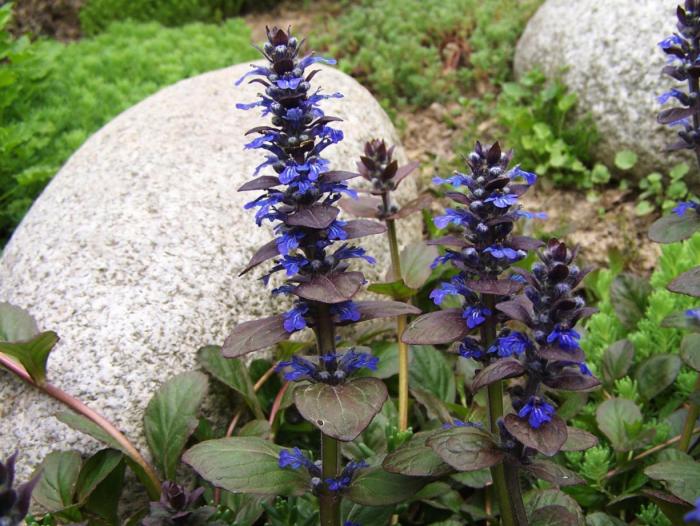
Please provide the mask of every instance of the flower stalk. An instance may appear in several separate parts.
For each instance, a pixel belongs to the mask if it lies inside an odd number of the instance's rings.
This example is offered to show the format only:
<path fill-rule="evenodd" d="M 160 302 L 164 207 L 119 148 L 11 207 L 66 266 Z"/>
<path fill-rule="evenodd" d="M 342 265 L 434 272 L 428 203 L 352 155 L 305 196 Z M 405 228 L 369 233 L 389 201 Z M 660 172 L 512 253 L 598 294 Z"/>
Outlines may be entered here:
<path fill-rule="evenodd" d="M 688 452 L 695 425 L 700 414 L 700 406 L 691 401 L 688 411 L 681 436 L 678 445 L 678 449 L 683 452 Z M 694 391 L 700 391 L 700 375 L 699 373 L 694 386 Z"/>

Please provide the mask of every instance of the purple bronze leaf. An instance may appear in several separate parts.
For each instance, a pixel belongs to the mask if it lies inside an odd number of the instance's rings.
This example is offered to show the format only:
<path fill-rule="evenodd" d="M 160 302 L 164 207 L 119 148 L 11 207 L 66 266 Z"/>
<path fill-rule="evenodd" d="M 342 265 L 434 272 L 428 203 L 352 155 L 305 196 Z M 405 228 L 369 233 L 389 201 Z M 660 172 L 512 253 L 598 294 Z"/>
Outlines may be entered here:
<path fill-rule="evenodd" d="M 386 231 L 386 227 L 384 224 L 364 219 L 350 220 L 343 228 L 345 230 L 348 239 L 352 239 L 372 235 L 381 234 Z"/>
<path fill-rule="evenodd" d="M 522 419 L 514 414 L 507 414 L 504 420 L 506 428 L 513 436 L 526 446 L 536 450 L 547 456 L 552 456 L 560 451 L 567 438 L 567 427 L 564 421 L 558 416 L 554 416 L 551 421 L 542 424 L 539 428 L 535 429 L 530 426 L 527 419 Z"/>
<path fill-rule="evenodd" d="M 563 451 L 585 451 L 593 447 L 598 444 L 598 438 L 594 435 L 586 431 L 573 427 L 568 426 L 567 429 L 567 439 L 560 449 Z"/>
<path fill-rule="evenodd" d="M 681 274 L 681 275 L 675 278 L 667 287 L 669 291 L 695 297 L 700 297 L 700 267 L 695 267 L 690 270 Z"/>
<path fill-rule="evenodd" d="M 430 206 L 433 200 L 432 195 L 426 193 L 419 195 L 419 197 L 408 202 L 401 207 L 398 212 L 389 216 L 390 219 L 401 219 L 409 216 Z"/>
<path fill-rule="evenodd" d="M 345 181 L 360 176 L 360 174 L 355 172 L 345 171 L 332 171 L 324 172 L 320 177 L 321 183 L 335 183 Z"/>
<path fill-rule="evenodd" d="M 253 351 L 263 349 L 288 339 L 290 335 L 283 326 L 284 320 L 284 315 L 277 315 L 271 317 L 245 322 L 236 326 L 231 333 L 226 339 L 222 348 L 222 353 L 225 358 L 237 358 Z"/>
<path fill-rule="evenodd" d="M 439 431 L 424 431 L 417 433 L 411 437 L 409 441 L 385 457 L 382 466 L 388 472 L 417 477 L 441 477 L 452 473 L 453 469 L 442 460 L 426 443 L 427 439 L 439 432 Z"/>
<path fill-rule="evenodd" d="M 475 471 L 493 466 L 501 462 L 505 456 L 503 452 L 498 449 L 492 438 L 486 431 L 473 427 L 457 427 L 441 432 L 429 438 L 426 442 L 441 459 L 458 471 Z"/>
<path fill-rule="evenodd" d="M 341 211 L 337 208 L 329 205 L 320 204 L 316 204 L 310 207 L 303 208 L 291 215 L 285 220 L 285 224 L 292 226 L 301 226 L 319 230 L 327 228 L 331 225 Z"/>
<path fill-rule="evenodd" d="M 276 240 L 273 240 L 262 246 L 253 256 L 245 268 L 240 272 L 239 276 L 242 276 L 263 262 L 279 255 L 279 251 L 277 245 Z"/>
<path fill-rule="evenodd" d="M 509 378 L 514 378 L 522 375 L 525 371 L 524 365 L 519 361 L 513 358 L 507 358 L 496 361 L 478 372 L 471 385 L 472 392 L 475 393 L 482 388 L 498 381 Z"/>
<path fill-rule="evenodd" d="M 439 344 L 450 343 L 463 338 L 468 334 L 469 330 L 463 317 L 463 313 L 462 309 L 455 308 L 437 311 L 422 315 L 411 323 L 404 332 L 402 338 L 402 342 L 410 344 Z"/>
<path fill-rule="evenodd" d="M 510 238 L 509 244 L 512 248 L 527 251 L 531 251 L 536 250 L 544 246 L 544 242 L 527 236 L 514 236 Z"/>
<path fill-rule="evenodd" d="M 294 294 L 302 298 L 313 301 L 329 304 L 333 304 L 340 303 L 351 300 L 353 296 L 357 293 L 364 282 L 364 275 L 360 272 L 344 272 L 325 275 L 317 275 L 313 277 L 307 282 L 302 283 L 294 289 Z"/>
<path fill-rule="evenodd" d="M 397 188 L 401 181 L 409 175 L 415 170 L 419 167 L 420 163 L 416 161 L 412 161 L 406 165 L 400 167 L 393 176 L 391 180 Z"/>
<path fill-rule="evenodd" d="M 555 486 L 560 487 L 576 485 L 584 483 L 584 480 L 571 470 L 549 460 L 539 459 L 522 466 L 523 470 L 528 472 L 538 478 L 546 481 Z"/>
<path fill-rule="evenodd" d="M 346 212 L 356 217 L 376 218 L 380 215 L 381 199 L 375 197 L 361 196 L 356 199 L 348 198 L 343 199 L 339 202 L 339 206 Z"/>
<path fill-rule="evenodd" d="M 693 211 L 678 216 L 675 212 L 662 217 L 652 224 L 649 230 L 649 238 L 653 241 L 659 243 L 672 243 L 684 240 L 690 238 L 696 231 L 700 230 L 700 214 Z"/>
<path fill-rule="evenodd" d="M 236 191 L 241 192 L 259 190 L 265 190 L 271 188 L 280 184 L 279 178 L 274 176 L 261 176 L 247 182 L 240 187 Z"/>
<path fill-rule="evenodd" d="M 600 386 L 600 381 L 592 375 L 585 375 L 575 370 L 564 370 L 556 373 L 553 377 L 545 379 L 543 383 L 552 389 L 572 391 L 588 391 Z"/>
<path fill-rule="evenodd" d="M 580 349 L 566 350 L 556 347 L 542 347 L 537 350 L 537 354 L 542 358 L 553 361 L 560 361 L 585 362 L 585 355 L 584 351 Z"/>
<path fill-rule="evenodd" d="M 498 303 L 496 306 L 497 309 L 505 314 L 512 319 L 527 324 L 531 324 L 534 314 L 532 303 L 526 296 L 517 296 L 517 297 L 509 301 Z"/>
<path fill-rule="evenodd" d="M 521 290 L 523 284 L 512 280 L 488 280 L 471 280 L 466 283 L 469 288 L 475 292 L 489 295 L 508 296 L 515 294 Z"/>
<path fill-rule="evenodd" d="M 378 318 L 392 318 L 397 316 L 410 315 L 418 315 L 422 313 L 418 308 L 406 303 L 395 301 L 356 301 L 355 305 L 361 314 L 360 321 L 365 321 Z"/>
<path fill-rule="evenodd" d="M 693 115 L 696 111 L 694 107 L 686 107 L 682 108 L 678 107 L 664 110 L 659 113 L 657 119 L 658 123 L 663 124 L 668 124 L 676 122 L 684 119 Z"/>

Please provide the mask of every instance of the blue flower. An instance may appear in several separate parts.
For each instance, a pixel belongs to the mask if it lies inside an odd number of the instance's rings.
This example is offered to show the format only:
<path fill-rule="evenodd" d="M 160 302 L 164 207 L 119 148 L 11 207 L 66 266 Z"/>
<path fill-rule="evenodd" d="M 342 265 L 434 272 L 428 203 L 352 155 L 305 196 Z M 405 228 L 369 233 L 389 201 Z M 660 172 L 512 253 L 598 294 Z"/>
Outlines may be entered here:
<path fill-rule="evenodd" d="M 464 284 L 464 280 L 459 276 L 455 276 L 450 282 L 441 282 L 429 295 L 430 299 L 437 305 L 441 305 L 443 303 L 445 296 L 456 295 L 467 295 L 471 293 L 470 289 Z"/>
<path fill-rule="evenodd" d="M 672 48 L 677 47 L 682 47 L 684 42 L 679 36 L 674 34 L 666 38 L 657 44 L 661 49 L 665 51 Z"/>
<path fill-rule="evenodd" d="M 365 461 L 361 460 L 359 461 L 352 461 L 348 462 L 339 476 L 332 478 L 326 478 L 325 481 L 328 490 L 335 492 L 339 492 L 347 488 L 351 483 L 356 471 L 363 468 L 367 467 L 368 465 Z"/>
<path fill-rule="evenodd" d="M 364 260 L 368 263 L 373 265 L 377 262 L 372 256 L 367 255 L 365 249 L 358 247 L 354 247 L 346 245 L 343 245 L 333 254 L 336 259 L 341 260 L 346 259 L 359 258 Z"/>
<path fill-rule="evenodd" d="M 453 419 L 451 423 L 449 422 L 443 423 L 442 428 L 445 429 L 450 429 L 460 427 L 468 427 L 481 428 L 484 426 L 480 423 L 470 422 L 465 422 L 461 420 L 457 419 Z"/>
<path fill-rule="evenodd" d="M 338 322 L 350 321 L 355 322 L 360 320 L 361 314 L 356 304 L 350 301 L 340 303 L 331 305 L 330 310 L 331 314 L 336 317 Z"/>
<path fill-rule="evenodd" d="M 303 329 L 307 327 L 305 317 L 309 310 L 307 303 L 298 303 L 291 309 L 284 313 L 284 320 L 283 324 L 284 328 L 289 334 Z"/>
<path fill-rule="evenodd" d="M 515 331 L 514 331 L 505 336 L 497 338 L 495 343 L 489 350 L 490 353 L 495 353 L 500 357 L 509 357 L 515 355 L 521 355 L 533 346 L 529 339 L 525 334 Z"/>
<path fill-rule="evenodd" d="M 700 322 L 700 308 L 695 308 L 693 309 L 689 309 L 685 311 L 685 313 L 686 317 Z"/>
<path fill-rule="evenodd" d="M 284 374 L 285 381 L 295 381 L 308 380 L 314 378 L 318 369 L 318 366 L 305 358 L 298 356 L 292 356 L 291 360 L 287 361 L 282 361 L 277 364 L 275 368 L 278 372 L 287 368 L 291 369 Z"/>
<path fill-rule="evenodd" d="M 691 522 L 700 522 L 700 498 L 698 498 L 695 503 L 695 508 L 686 514 L 684 516 L 684 522 L 688 523 Z"/>
<path fill-rule="evenodd" d="M 327 229 L 327 238 L 330 240 L 343 240 L 347 239 L 347 233 L 343 228 L 348 222 L 340 220 L 335 220 Z"/>
<path fill-rule="evenodd" d="M 462 225 L 468 225 L 472 223 L 474 218 L 472 214 L 462 209 L 448 209 L 445 210 L 445 215 L 433 217 L 433 221 L 436 227 L 442 229 L 446 228 L 449 224 Z"/>
<path fill-rule="evenodd" d="M 348 350 L 343 354 L 338 363 L 338 367 L 346 372 L 347 376 L 348 375 L 357 370 L 362 369 L 376 370 L 379 361 L 378 357 L 372 355 L 368 353 L 358 352 L 354 350 Z"/>
<path fill-rule="evenodd" d="M 498 208 L 507 208 L 510 206 L 517 204 L 518 195 L 512 194 L 495 194 L 485 199 L 484 202 L 491 203 Z"/>
<path fill-rule="evenodd" d="M 296 90 L 299 85 L 303 79 L 298 77 L 293 77 L 289 78 L 284 78 L 277 80 L 276 84 L 279 88 L 284 89 Z"/>
<path fill-rule="evenodd" d="M 532 219 L 536 219 L 545 220 L 548 218 L 548 214 L 545 212 L 534 212 L 519 210 L 515 212 L 514 211 L 514 215 L 519 218 Z"/>
<path fill-rule="evenodd" d="M 363 526 L 359 523 L 358 523 L 351 521 L 345 521 L 344 524 L 344 526 Z"/>
<path fill-rule="evenodd" d="M 573 329 L 562 329 L 558 324 L 550 333 L 547 337 L 547 344 L 555 344 L 560 348 L 567 351 L 572 351 L 580 348 L 578 341 L 581 337 L 577 331 Z"/>
<path fill-rule="evenodd" d="M 687 210 L 691 209 L 696 211 L 700 208 L 700 204 L 692 201 L 687 201 L 683 202 L 680 202 L 674 207 L 673 212 L 676 213 L 680 218 L 685 214 Z"/>
<path fill-rule="evenodd" d="M 458 351 L 459 355 L 465 358 L 472 358 L 478 360 L 486 356 L 486 354 L 481 346 L 477 341 L 472 338 L 465 338 L 460 344 Z"/>
<path fill-rule="evenodd" d="M 281 255 L 288 255 L 290 252 L 299 247 L 299 243 L 304 236 L 304 233 L 299 231 L 291 231 L 284 233 L 281 237 L 277 238 L 276 242 L 278 250 Z"/>
<path fill-rule="evenodd" d="M 537 174 L 533 173 L 522 170 L 519 165 L 517 165 L 507 173 L 508 177 L 513 180 L 520 178 L 524 179 L 527 185 L 532 185 L 536 183 L 537 179 Z"/>
<path fill-rule="evenodd" d="M 283 267 L 286 272 L 287 276 L 293 276 L 299 273 L 301 269 L 309 265 L 309 260 L 302 256 L 295 256 L 285 255 L 280 261 L 280 266 Z"/>
<path fill-rule="evenodd" d="M 489 253 L 493 258 L 498 259 L 506 259 L 507 261 L 514 262 L 519 260 L 523 258 L 526 254 L 522 251 L 518 251 L 509 247 L 505 247 L 500 245 L 495 245 L 485 248 L 484 250 L 485 253 Z"/>
<path fill-rule="evenodd" d="M 466 321 L 469 329 L 473 329 L 484 323 L 486 320 L 486 316 L 490 316 L 492 314 L 491 310 L 487 308 L 477 307 L 470 306 L 465 309 L 462 316 Z"/>
<path fill-rule="evenodd" d="M 471 185 L 471 178 L 463 174 L 456 172 L 454 176 L 447 178 L 435 177 L 432 179 L 433 183 L 439 185 L 443 184 L 447 184 L 455 187 L 466 186 Z"/>
<path fill-rule="evenodd" d="M 313 466 L 313 462 L 306 457 L 298 447 L 294 447 L 292 450 L 284 449 L 279 452 L 278 463 L 279 467 L 284 469 L 288 467 L 292 469 L 297 470 L 303 467 L 306 468 Z"/>
<path fill-rule="evenodd" d="M 666 103 L 672 98 L 676 98 L 677 100 L 681 100 L 685 98 L 685 94 L 681 91 L 675 88 L 668 91 L 657 97 L 658 102 L 662 105 Z"/>
<path fill-rule="evenodd" d="M 527 418 L 530 426 L 534 429 L 538 429 L 544 424 L 550 422 L 555 413 L 555 408 L 539 397 L 532 396 L 524 406 L 519 410 L 518 415 L 521 418 Z"/>

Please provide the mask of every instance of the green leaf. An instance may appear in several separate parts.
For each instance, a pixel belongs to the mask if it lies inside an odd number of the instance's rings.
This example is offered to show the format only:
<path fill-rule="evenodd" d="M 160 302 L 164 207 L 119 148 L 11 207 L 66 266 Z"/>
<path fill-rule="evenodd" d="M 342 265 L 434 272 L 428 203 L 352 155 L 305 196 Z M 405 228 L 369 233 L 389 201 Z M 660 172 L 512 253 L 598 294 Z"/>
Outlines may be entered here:
<path fill-rule="evenodd" d="M 574 93 L 568 93 L 558 100 L 557 106 L 558 110 L 563 113 L 567 112 L 575 106 L 577 102 L 577 95 Z"/>
<path fill-rule="evenodd" d="M 556 505 L 551 505 L 538 508 L 532 512 L 529 522 L 529 526 L 579 526 L 580 523 L 578 517 L 562 506 Z"/>
<path fill-rule="evenodd" d="M 525 505 L 528 515 L 532 516 L 536 510 L 550 506 L 560 506 L 564 508 L 570 513 L 577 517 L 577 524 L 583 523 L 583 514 L 579 505 L 573 498 L 560 490 L 556 489 L 548 489 L 546 490 L 531 490 L 524 495 L 524 499 Z"/>
<path fill-rule="evenodd" d="M 595 512 L 595 513 L 587 515 L 586 520 L 586 526 L 626 526 L 624 522 L 615 517 L 613 517 L 602 512 Z"/>
<path fill-rule="evenodd" d="M 92 491 L 83 507 L 85 511 L 102 518 L 108 524 L 119 524 L 118 510 L 119 504 L 123 489 L 124 478 L 126 466 L 126 462 L 120 462 Z"/>
<path fill-rule="evenodd" d="M 236 526 L 253 526 L 264 512 L 263 504 L 268 504 L 272 501 L 270 496 L 258 495 L 236 494 L 226 491 L 221 491 L 221 504 L 230 509 L 234 514 L 231 523 Z"/>
<path fill-rule="evenodd" d="M 596 412 L 596 420 L 599 428 L 605 434 L 612 444 L 615 450 L 620 451 L 628 451 L 633 447 L 629 432 L 630 427 L 634 426 L 642 422 L 642 415 L 638 406 L 631 400 L 620 398 L 615 398 L 605 401 L 599 405 Z"/>
<path fill-rule="evenodd" d="M 410 382 L 414 385 L 418 386 L 432 393 L 443 401 L 451 402 L 455 400 L 456 390 L 453 371 L 444 354 L 431 346 L 423 345 L 413 345 L 411 348 L 412 362 L 410 370 Z"/>
<path fill-rule="evenodd" d="M 33 493 L 33 499 L 50 512 L 57 512 L 70 507 L 74 504 L 74 497 L 82 463 L 80 455 L 77 451 L 59 451 L 49 453 L 40 466 L 41 477 Z"/>
<path fill-rule="evenodd" d="M 302 416 L 325 434 L 342 441 L 352 441 L 368 426 L 372 419 L 381 409 L 388 395 L 386 387 L 382 381 L 376 378 L 355 378 L 343 384 L 333 385 L 322 383 L 312 383 L 304 385 L 300 385 L 295 389 L 294 396 L 295 403 Z"/>
<path fill-rule="evenodd" d="M 245 424 L 238 432 L 238 436 L 245 436 L 265 438 L 269 436 L 271 430 L 271 426 L 267 420 L 261 420 L 253 420 Z"/>
<path fill-rule="evenodd" d="M 382 379 L 386 379 L 398 374 L 399 360 L 398 343 L 389 341 L 379 341 L 371 343 L 371 353 L 379 359 L 376 371 L 370 371 L 365 369 L 358 371 L 359 375 L 364 375 L 371 376 Z M 410 359 L 409 364 L 410 367 Z"/>
<path fill-rule="evenodd" d="M 380 466 L 376 466 L 361 470 L 352 482 L 345 496 L 353 502 L 368 506 L 384 506 L 398 503 L 409 499 L 428 483 L 429 479 L 421 477 L 409 477 L 384 471 Z"/>
<path fill-rule="evenodd" d="M 680 179 L 684 177 L 688 173 L 690 169 L 689 164 L 684 162 L 676 165 L 670 170 L 669 175 L 672 180 Z"/>
<path fill-rule="evenodd" d="M 0 305 L 0 341 L 7 342 L 12 342 L 29 340 L 38 334 L 39 330 L 35 320 L 27 311 L 11 304 L 3 302 Z"/>
<path fill-rule="evenodd" d="M 151 499 L 157 499 L 160 492 L 160 487 L 156 486 L 140 464 L 135 459 L 131 457 L 129 451 L 103 429 L 93 422 L 85 417 L 71 411 L 63 411 L 54 415 L 58 420 L 72 428 L 88 435 L 105 444 L 114 449 L 119 450 L 127 456 L 130 469 L 134 472 L 143 485 L 146 487 L 148 494 Z"/>
<path fill-rule="evenodd" d="M 612 384 L 616 380 L 626 376 L 629 369 L 633 363 L 635 351 L 634 345 L 629 340 L 621 340 L 612 344 L 604 353 L 602 359 L 602 373 L 604 381 L 608 384 Z"/>
<path fill-rule="evenodd" d="M 218 380 L 237 392 L 242 396 L 248 406 L 254 414 L 256 419 L 266 419 L 263 412 L 246 365 L 239 359 L 234 358 L 230 359 L 224 358 L 221 352 L 221 347 L 217 346 L 206 346 L 198 350 L 198 356 L 199 362 L 204 369 Z"/>
<path fill-rule="evenodd" d="M 611 287 L 610 294 L 612 304 L 618 317 L 624 326 L 629 330 L 634 329 L 639 321 L 643 319 L 648 303 L 648 299 L 652 289 L 648 280 L 632 274 L 624 273 L 616 277 Z"/>
<path fill-rule="evenodd" d="M 632 151 L 628 150 L 623 150 L 616 154 L 614 162 L 616 167 L 621 170 L 628 170 L 634 167 L 638 161 L 638 157 L 636 153 Z"/>
<path fill-rule="evenodd" d="M 661 462 L 648 467 L 643 471 L 647 476 L 652 479 L 665 482 L 669 492 L 689 503 L 694 503 L 700 493 L 700 463 L 686 460 L 669 461 Z"/>
<path fill-rule="evenodd" d="M 86 502 L 88 498 L 98 486 L 119 466 L 123 458 L 123 453 L 114 449 L 105 449 L 98 452 L 87 460 L 82 466 L 77 483 L 77 502 L 82 503 Z"/>
<path fill-rule="evenodd" d="M 428 476 L 441 477 L 454 471 L 435 453 L 431 447 L 426 444 L 427 439 L 436 434 L 435 430 L 434 431 L 420 432 L 412 436 L 408 442 L 385 457 L 382 465 L 385 470 L 394 473 L 410 476 Z"/>
<path fill-rule="evenodd" d="M 152 452 L 155 464 L 167 480 L 175 480 L 177 464 L 188 439 L 197 427 L 198 423 L 197 413 L 207 391 L 207 378 L 203 373 L 195 372 L 185 372 L 170 379 L 160 387 L 148 404 L 144 416 L 144 429 L 147 441 Z"/>
<path fill-rule="evenodd" d="M 635 215 L 640 217 L 648 215 L 654 212 L 655 208 L 653 204 L 652 204 L 647 200 L 642 200 L 637 203 L 635 207 Z"/>
<path fill-rule="evenodd" d="M 680 370 L 681 364 L 681 360 L 678 356 L 669 354 L 659 354 L 653 356 L 642 363 L 637 370 L 635 376 L 638 383 L 639 391 L 640 395 L 646 400 L 650 400 L 662 392 L 674 382 Z"/>
<path fill-rule="evenodd" d="M 404 300 L 413 297 L 417 292 L 417 291 L 406 286 L 406 285 L 402 279 L 396 281 L 385 283 L 374 283 L 368 286 L 367 290 L 378 294 L 385 295 L 397 300 Z"/>
<path fill-rule="evenodd" d="M 301 469 L 279 468 L 278 461 L 280 452 L 283 448 L 263 439 L 252 437 L 234 437 L 202 442 L 185 452 L 182 459 L 205 479 L 214 485 L 235 493 L 245 493 L 265 495 L 303 495 L 309 488 L 310 480 L 307 472 Z"/>
<path fill-rule="evenodd" d="M 700 371 L 700 334 L 686 334 L 682 340 L 680 354 L 685 364 L 696 371 Z"/>
<path fill-rule="evenodd" d="M 436 246 L 432 245 L 427 245 L 422 241 L 418 241 L 409 244 L 403 249 L 400 255 L 401 271 L 401 276 L 407 287 L 414 289 L 419 289 L 430 277 L 432 272 L 431 265 L 439 254 Z"/>
<path fill-rule="evenodd" d="M 600 163 L 596 163 L 591 171 L 591 179 L 594 184 L 607 184 L 610 180 L 611 176 L 610 172 L 606 166 Z"/>
<path fill-rule="evenodd" d="M 27 372 L 36 383 L 41 385 L 46 381 L 47 367 L 47 363 L 49 355 L 59 339 L 58 335 L 52 331 L 44 332 L 29 340 L 22 342 L 9 343 L 7 342 L 0 342 L 0 352 L 17 359 Z"/>

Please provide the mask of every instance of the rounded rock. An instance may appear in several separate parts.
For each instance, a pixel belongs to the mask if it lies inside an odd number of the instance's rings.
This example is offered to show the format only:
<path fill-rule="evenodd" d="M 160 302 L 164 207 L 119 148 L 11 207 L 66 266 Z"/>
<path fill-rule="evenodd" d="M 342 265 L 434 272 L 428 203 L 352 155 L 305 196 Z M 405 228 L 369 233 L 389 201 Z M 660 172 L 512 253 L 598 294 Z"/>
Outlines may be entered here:
<path fill-rule="evenodd" d="M 235 103 L 255 101 L 261 86 L 254 84 L 233 85 L 250 67 L 246 63 L 187 79 L 166 88 L 119 115 L 89 139 L 65 164 L 30 210 L 5 249 L 0 264 L 0 299 L 30 310 L 43 330 L 56 330 L 62 339 L 49 358 L 49 380 L 107 417 L 146 454 L 141 418 L 148 400 L 162 382 L 180 372 L 196 368 L 196 350 L 204 344 L 221 344 L 234 324 L 277 313 L 284 308 L 258 280 L 264 269 L 237 277 L 257 248 L 272 239 L 271 227 L 256 228 L 252 211 L 242 209 L 258 192 L 236 192 L 264 158 L 260 151 L 243 149 L 247 129 L 267 123 L 258 110 L 236 110 Z M 57 421 L 53 415 L 64 407 L 0 369 L 0 459 L 18 449 L 22 451 L 20 480 L 52 450 L 73 448 L 88 452 L 97 450 L 100 444 Z M 336 170 L 353 170 L 367 140 L 378 136 L 395 145 L 400 142 L 388 117 L 368 91 L 349 76 L 321 65 L 322 73 L 314 78 L 314 88 L 321 85 L 326 93 L 340 91 L 345 97 L 323 102 L 324 112 L 344 119 L 335 125 L 345 133 L 345 140 L 323 152 Z M 384 235 L 361 239 L 362 244 L 377 260 L 376 267 L 362 266 L 369 280 L 380 280 L 390 262 Z M 420 214 L 398 225 L 402 244 L 421 237 Z M 400 203 L 415 198 L 416 185 L 408 179 L 396 194 Z M 408 161 L 402 147 L 395 150 L 399 164 Z"/>

